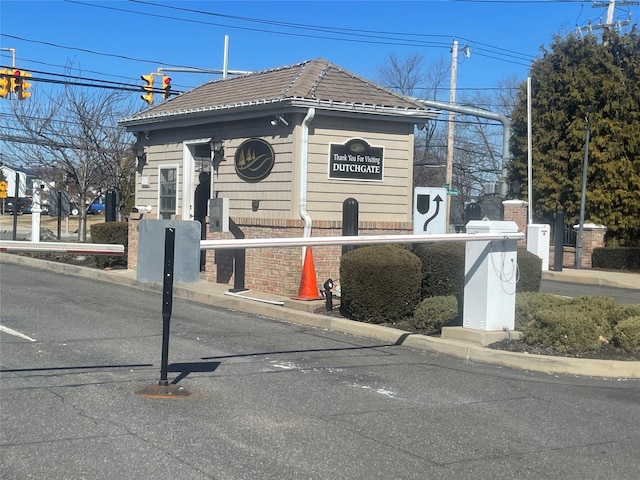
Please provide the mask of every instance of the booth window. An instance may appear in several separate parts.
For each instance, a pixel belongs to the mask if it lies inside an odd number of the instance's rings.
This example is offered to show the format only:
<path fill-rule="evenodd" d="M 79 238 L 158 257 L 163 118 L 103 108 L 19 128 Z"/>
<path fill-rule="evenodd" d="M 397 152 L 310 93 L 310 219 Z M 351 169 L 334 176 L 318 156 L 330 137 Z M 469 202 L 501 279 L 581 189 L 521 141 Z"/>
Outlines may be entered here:
<path fill-rule="evenodd" d="M 177 196 L 177 167 L 160 167 L 159 197 L 159 213 L 161 219 L 171 219 L 172 215 L 176 214 Z"/>

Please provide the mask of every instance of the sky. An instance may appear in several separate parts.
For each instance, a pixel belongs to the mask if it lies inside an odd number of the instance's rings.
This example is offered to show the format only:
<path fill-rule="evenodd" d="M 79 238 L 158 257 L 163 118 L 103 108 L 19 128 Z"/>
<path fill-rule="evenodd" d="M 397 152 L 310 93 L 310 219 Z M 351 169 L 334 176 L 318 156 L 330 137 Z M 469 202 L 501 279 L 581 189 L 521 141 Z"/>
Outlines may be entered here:
<path fill-rule="evenodd" d="M 138 87 L 143 84 L 140 75 L 163 69 L 171 78 L 174 91 L 185 91 L 222 76 L 218 74 L 171 72 L 171 68 L 223 69 L 225 35 L 229 38 L 228 69 L 252 71 L 275 68 L 321 57 L 372 82 L 378 80 L 378 71 L 391 53 L 403 58 L 416 53 L 422 55 L 427 66 L 442 59 L 450 69 L 452 42 L 458 41 L 457 90 L 470 93 L 476 90 L 491 90 L 500 81 L 510 77 L 526 80 L 530 65 L 555 35 L 564 35 L 606 20 L 606 8 L 593 8 L 591 1 L 512 0 L 402 1 L 273 1 L 51 0 L 47 1 L 1 0 L 0 5 L 0 64 L 4 68 L 13 66 L 10 49 L 15 49 L 15 67 L 33 73 L 33 99 L 45 84 L 41 79 L 60 80 L 71 65 L 86 82 L 113 82 Z M 632 25 L 640 12 L 640 5 L 615 8 L 615 19 L 626 20 L 630 12 Z M 448 102 L 448 79 L 438 98 Z M 468 58 L 462 53 L 465 46 L 470 50 Z M 139 99 L 141 110 L 146 104 Z"/>

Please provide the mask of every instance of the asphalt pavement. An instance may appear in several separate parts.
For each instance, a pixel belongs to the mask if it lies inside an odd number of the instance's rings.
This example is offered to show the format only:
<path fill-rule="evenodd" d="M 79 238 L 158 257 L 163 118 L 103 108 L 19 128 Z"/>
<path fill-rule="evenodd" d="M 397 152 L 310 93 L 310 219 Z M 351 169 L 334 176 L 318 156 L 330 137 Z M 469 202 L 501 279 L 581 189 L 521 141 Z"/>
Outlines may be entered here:
<path fill-rule="evenodd" d="M 213 291 L 205 282 L 176 287 L 173 305 L 169 371 L 170 384 L 188 390 L 192 395 L 171 399 L 142 397 L 138 392 L 158 383 L 162 332 L 160 289 L 138 284 L 130 271 L 101 271 L 35 261 L 23 262 L 3 253 L 0 257 L 0 311 L 3 329 L 0 356 L 0 477 L 4 479 L 177 479 L 399 479 L 600 479 L 635 480 L 640 477 L 640 379 L 610 378 L 543 373 L 476 361 L 475 350 L 460 358 L 412 343 L 401 331 L 358 328 L 357 322 L 339 321 L 288 307 Z"/>
<path fill-rule="evenodd" d="M 244 312 L 262 315 L 281 320 L 360 336 L 394 344 L 402 345 L 465 359 L 531 371 L 615 378 L 640 378 L 640 362 L 601 360 L 514 353 L 486 348 L 481 341 L 475 341 L 473 336 L 464 340 L 457 338 L 441 338 L 409 333 L 401 330 L 313 313 L 324 306 L 324 301 L 300 301 L 256 291 L 232 293 L 229 286 L 200 280 L 194 283 L 174 285 L 173 293 L 175 297 Z M 0 253 L 0 261 L 27 265 L 67 274 L 87 277 L 137 288 L 161 291 L 161 286 L 136 282 L 136 272 L 132 270 L 99 270 L 59 263 L 32 259 L 28 257 Z M 563 269 L 563 272 L 543 272 L 543 278 L 583 285 L 604 285 L 627 290 L 633 294 L 640 293 L 640 274 L 612 271 L 580 270 Z M 495 332 L 495 341 L 508 337 L 509 332 Z"/>

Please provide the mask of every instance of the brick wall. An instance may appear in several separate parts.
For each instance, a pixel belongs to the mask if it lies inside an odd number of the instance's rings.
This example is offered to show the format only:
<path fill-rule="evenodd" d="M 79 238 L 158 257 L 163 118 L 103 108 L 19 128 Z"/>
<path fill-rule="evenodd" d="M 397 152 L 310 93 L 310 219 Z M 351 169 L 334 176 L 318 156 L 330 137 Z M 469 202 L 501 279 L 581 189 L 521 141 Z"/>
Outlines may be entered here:
<path fill-rule="evenodd" d="M 288 296 L 298 295 L 303 267 L 303 247 L 273 247 L 271 248 L 250 248 L 245 250 L 245 288 Z M 247 238 L 288 238 L 303 237 L 303 220 L 267 219 L 261 220 L 236 218 L 235 222 Z M 211 282 L 228 284 L 230 288 L 234 286 L 234 250 L 229 250 L 207 250 L 204 278 Z M 311 247 L 318 288 L 329 278 L 339 283 L 339 271 L 342 246 L 338 245 Z M 410 223 L 396 222 L 359 222 L 359 235 L 402 234 L 412 234 L 414 226 Z M 140 212 L 131 216 L 129 224 L 129 268 L 135 270 L 137 263 L 138 225 L 143 216 Z M 314 221 L 312 232 L 313 237 L 342 236 L 342 226 L 340 221 Z M 235 238 L 231 233 L 215 233 L 207 232 L 207 240 Z"/>
<path fill-rule="evenodd" d="M 527 202 L 520 200 L 507 200 L 502 202 L 504 211 L 503 218 L 506 221 L 512 221 L 517 224 L 519 232 L 526 232 L 526 229 L 528 217 L 528 206 Z"/>

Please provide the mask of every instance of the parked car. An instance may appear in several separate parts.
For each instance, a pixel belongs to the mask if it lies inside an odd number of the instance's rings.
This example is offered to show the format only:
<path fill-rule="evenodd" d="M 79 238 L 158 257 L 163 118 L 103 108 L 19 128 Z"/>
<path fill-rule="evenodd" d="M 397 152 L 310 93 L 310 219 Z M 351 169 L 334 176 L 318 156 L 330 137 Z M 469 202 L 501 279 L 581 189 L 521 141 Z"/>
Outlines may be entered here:
<path fill-rule="evenodd" d="M 17 204 L 18 206 L 17 211 L 17 215 L 21 215 L 27 212 L 28 209 L 30 213 L 30 199 L 25 197 L 19 197 Z M 14 210 L 14 199 L 15 198 L 11 197 L 6 199 L 5 203 L 4 212 L 6 214 L 13 214 Z"/>
<path fill-rule="evenodd" d="M 105 208 L 105 200 L 104 196 L 100 195 L 101 196 L 96 197 L 89 206 L 87 210 L 88 215 L 89 214 L 100 214 L 104 212 Z"/>

